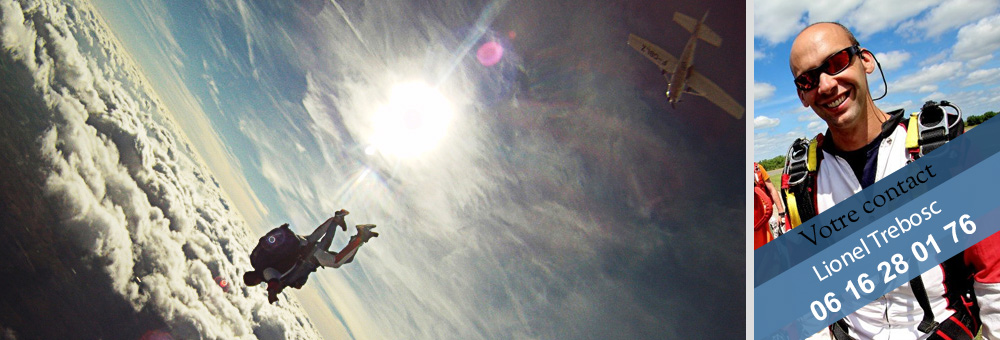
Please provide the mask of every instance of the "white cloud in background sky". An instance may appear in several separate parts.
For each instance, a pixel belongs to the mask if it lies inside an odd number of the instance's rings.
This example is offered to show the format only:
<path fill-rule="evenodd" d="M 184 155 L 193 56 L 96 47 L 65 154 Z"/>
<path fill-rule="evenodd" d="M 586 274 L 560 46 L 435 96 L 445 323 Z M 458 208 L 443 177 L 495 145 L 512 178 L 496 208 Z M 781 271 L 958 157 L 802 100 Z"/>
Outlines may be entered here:
<path fill-rule="evenodd" d="M 764 129 L 774 127 L 780 123 L 780 119 L 771 118 L 764 116 L 758 116 L 754 118 L 754 129 Z"/>
<path fill-rule="evenodd" d="M 763 101 L 770 98 L 773 95 L 776 88 L 772 85 L 767 83 L 762 83 L 754 82 L 754 101 Z"/>
<path fill-rule="evenodd" d="M 996 50 L 1000 49 L 1000 14 L 984 18 L 972 25 L 965 26 L 960 29 L 957 36 L 957 41 L 953 48 L 953 53 L 954 57 L 960 60 L 969 60 L 993 54 Z"/>
<path fill-rule="evenodd" d="M 960 27 L 966 22 L 978 20 L 995 12 L 1000 6 L 1000 2 L 993 0 L 948 0 L 933 8 L 927 16 L 921 20 L 909 20 L 900 25 L 897 31 L 908 31 L 916 37 L 922 36 L 932 38 L 938 37 L 943 33 L 948 30 Z M 961 18 L 961 20 L 956 20 L 956 18 Z"/>
<path fill-rule="evenodd" d="M 864 39 L 875 33 L 895 26 L 906 19 L 918 14 L 935 5 L 939 4 L 939 0 L 881 0 L 879 1 L 864 1 L 856 8 L 852 8 L 844 18 L 831 18 L 832 21 L 842 21 L 855 29 L 854 33 L 864 45 Z"/>
<path fill-rule="evenodd" d="M 971 84 L 975 84 L 995 82 L 1000 81 L 1000 68 L 993 68 L 991 69 L 984 69 L 971 72 L 967 76 L 967 83 L 971 85 Z"/>
<path fill-rule="evenodd" d="M 937 86 L 933 84 L 939 81 L 956 77 L 958 72 L 961 70 L 962 63 L 958 62 L 945 62 L 938 64 L 924 67 L 918 72 L 904 77 L 900 77 L 898 81 L 894 81 L 889 87 L 895 91 L 906 92 L 906 91 L 929 92 L 936 90 Z"/>
<path fill-rule="evenodd" d="M 792 0 L 763 0 L 754 2 L 754 37 L 759 37 L 771 44 L 777 44 L 787 39 L 806 26 L 801 20 L 802 16 L 809 6 L 807 2 Z"/>
<path fill-rule="evenodd" d="M 875 56 L 882 68 L 886 71 L 890 71 L 898 69 L 901 67 L 910 59 L 911 55 L 909 52 L 903 51 L 890 51 L 884 53 L 880 52 L 875 54 Z"/>

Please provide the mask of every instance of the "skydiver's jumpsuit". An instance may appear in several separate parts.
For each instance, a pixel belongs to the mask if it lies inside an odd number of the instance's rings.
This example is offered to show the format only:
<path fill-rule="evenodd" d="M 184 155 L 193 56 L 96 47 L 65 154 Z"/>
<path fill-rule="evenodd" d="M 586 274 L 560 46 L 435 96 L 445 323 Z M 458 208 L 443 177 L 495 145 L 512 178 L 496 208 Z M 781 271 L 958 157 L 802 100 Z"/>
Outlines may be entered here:
<path fill-rule="evenodd" d="M 351 237 L 347 245 L 339 252 L 333 252 L 329 251 L 336 229 L 332 217 L 322 224 L 311 234 L 299 243 L 304 247 L 320 238 L 315 249 L 307 261 L 301 262 L 291 270 L 299 275 L 290 275 L 295 282 L 291 282 L 287 285 L 299 288 L 304 284 L 309 274 L 315 270 L 317 266 L 330 267 L 337 268 L 344 264 L 352 262 L 355 255 L 362 242 L 360 238 L 356 235 Z M 266 268 L 262 273 L 265 281 L 270 281 L 274 279 L 280 279 L 283 273 L 273 268 Z M 300 276 L 298 279 L 293 276 Z"/>

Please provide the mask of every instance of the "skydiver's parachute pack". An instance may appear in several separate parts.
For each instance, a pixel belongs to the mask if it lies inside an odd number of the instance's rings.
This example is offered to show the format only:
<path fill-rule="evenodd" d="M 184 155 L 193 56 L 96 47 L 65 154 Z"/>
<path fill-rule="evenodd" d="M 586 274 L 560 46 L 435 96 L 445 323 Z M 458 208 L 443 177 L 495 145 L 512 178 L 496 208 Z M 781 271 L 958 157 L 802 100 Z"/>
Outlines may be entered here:
<path fill-rule="evenodd" d="M 297 261 L 303 240 L 288 228 L 288 223 L 273 229 L 259 239 L 258 243 L 250 255 L 251 264 L 255 270 L 261 271 L 267 268 L 273 268 L 281 272 L 285 272 L 293 267 Z"/>

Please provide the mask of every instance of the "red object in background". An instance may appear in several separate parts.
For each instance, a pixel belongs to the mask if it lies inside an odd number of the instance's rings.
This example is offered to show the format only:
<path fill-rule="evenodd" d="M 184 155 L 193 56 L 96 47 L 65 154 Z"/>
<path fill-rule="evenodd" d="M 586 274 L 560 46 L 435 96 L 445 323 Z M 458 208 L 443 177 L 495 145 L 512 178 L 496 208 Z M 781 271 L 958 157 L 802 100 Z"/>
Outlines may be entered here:
<path fill-rule="evenodd" d="M 215 279 L 216 283 L 222 288 L 224 292 L 228 292 L 230 284 L 228 281 L 220 276 L 216 276 Z"/>

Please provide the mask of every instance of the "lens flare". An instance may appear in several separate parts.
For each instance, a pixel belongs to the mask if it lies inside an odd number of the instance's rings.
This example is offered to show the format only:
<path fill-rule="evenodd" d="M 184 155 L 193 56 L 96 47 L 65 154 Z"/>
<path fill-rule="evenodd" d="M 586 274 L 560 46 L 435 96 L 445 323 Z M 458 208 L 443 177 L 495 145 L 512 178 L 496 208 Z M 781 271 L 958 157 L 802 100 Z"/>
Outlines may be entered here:
<path fill-rule="evenodd" d="M 503 55 L 503 47 L 498 43 L 494 41 L 489 41 L 480 46 L 477 51 L 476 55 L 478 60 L 482 65 L 487 66 L 492 66 L 498 63 L 501 59 Z"/>

